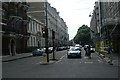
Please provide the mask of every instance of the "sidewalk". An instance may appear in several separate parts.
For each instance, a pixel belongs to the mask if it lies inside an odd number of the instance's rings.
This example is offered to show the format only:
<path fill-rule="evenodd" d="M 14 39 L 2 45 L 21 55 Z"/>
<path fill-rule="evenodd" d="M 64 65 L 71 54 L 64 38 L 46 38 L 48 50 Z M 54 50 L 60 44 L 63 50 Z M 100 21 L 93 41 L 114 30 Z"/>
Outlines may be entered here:
<path fill-rule="evenodd" d="M 114 63 L 112 64 L 120 67 L 120 55 L 114 53 L 112 54 L 113 56 L 113 61 L 112 62 Z M 107 54 L 106 55 L 100 54 L 97 52 L 96 52 L 98 55 L 108 63 L 110 60 L 108 56 L 106 56 Z"/>
<path fill-rule="evenodd" d="M 14 56 L 10 55 L 6 56 L 2 56 L 2 62 L 6 62 L 15 60 L 25 58 L 33 56 L 32 55 L 32 53 L 20 53 L 22 54 L 17 54 Z"/>
<path fill-rule="evenodd" d="M 14 56 L 10 55 L 4 56 L 0 56 L 0 60 L 3 62 L 6 62 L 16 60 L 25 58 L 34 56 L 31 54 L 33 53 L 20 53 L 22 54 L 17 54 Z M 45 62 L 41 61 L 40 64 L 45 65 L 47 65 L 55 63 L 55 62 L 59 60 L 55 59 L 55 60 L 50 59 L 49 62 Z"/>

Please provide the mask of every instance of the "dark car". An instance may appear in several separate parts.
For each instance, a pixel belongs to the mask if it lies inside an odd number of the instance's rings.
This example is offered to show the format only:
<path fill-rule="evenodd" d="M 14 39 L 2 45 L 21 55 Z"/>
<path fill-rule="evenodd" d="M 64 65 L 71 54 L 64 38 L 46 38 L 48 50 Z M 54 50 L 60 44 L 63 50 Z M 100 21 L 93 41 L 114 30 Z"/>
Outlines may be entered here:
<path fill-rule="evenodd" d="M 33 56 L 42 56 L 44 52 L 44 50 L 42 49 L 35 49 L 32 53 Z"/>
<path fill-rule="evenodd" d="M 67 58 L 81 58 L 81 52 L 79 48 L 77 47 L 70 47 L 70 49 L 69 49 L 67 54 Z"/>
<path fill-rule="evenodd" d="M 63 50 L 63 47 L 57 47 L 57 49 L 55 50 L 59 51 Z"/>

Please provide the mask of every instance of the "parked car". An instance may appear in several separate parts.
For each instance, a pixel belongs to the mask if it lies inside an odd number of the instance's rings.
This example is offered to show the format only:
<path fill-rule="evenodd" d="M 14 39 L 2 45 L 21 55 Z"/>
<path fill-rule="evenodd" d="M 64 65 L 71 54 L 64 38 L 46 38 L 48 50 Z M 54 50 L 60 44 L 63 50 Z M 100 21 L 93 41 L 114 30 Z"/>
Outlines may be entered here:
<path fill-rule="evenodd" d="M 52 53 L 53 51 L 53 47 L 49 47 L 48 49 L 49 53 Z"/>
<path fill-rule="evenodd" d="M 95 47 L 93 46 L 90 47 L 90 52 L 93 53 L 95 52 Z"/>
<path fill-rule="evenodd" d="M 57 51 L 65 50 L 65 47 L 57 47 Z"/>
<path fill-rule="evenodd" d="M 67 54 L 67 58 L 73 58 L 71 57 L 76 58 L 81 58 L 81 52 L 78 47 L 70 47 L 70 49 L 69 49 Z"/>
<path fill-rule="evenodd" d="M 48 50 L 49 53 L 52 53 L 53 51 L 53 47 L 49 47 Z M 46 48 L 43 48 L 43 49 L 45 53 Z"/>
<path fill-rule="evenodd" d="M 75 47 L 79 47 L 81 48 L 83 47 L 79 44 L 76 44 Z"/>
<path fill-rule="evenodd" d="M 44 52 L 44 50 L 42 49 L 38 49 L 40 48 L 33 50 L 32 53 L 33 56 L 42 56 Z"/>

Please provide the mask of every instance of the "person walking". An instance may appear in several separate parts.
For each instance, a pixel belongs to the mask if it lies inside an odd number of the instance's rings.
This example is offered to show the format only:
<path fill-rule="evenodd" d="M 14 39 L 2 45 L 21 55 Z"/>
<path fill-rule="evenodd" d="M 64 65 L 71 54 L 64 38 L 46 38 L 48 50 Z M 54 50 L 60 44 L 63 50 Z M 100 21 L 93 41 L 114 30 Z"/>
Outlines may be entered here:
<path fill-rule="evenodd" d="M 91 58 L 91 54 L 90 49 L 90 45 L 87 47 L 88 51 L 87 55 L 90 60 Z"/>
<path fill-rule="evenodd" d="M 111 65 L 113 65 L 112 60 L 113 62 L 113 54 L 112 56 L 113 50 L 111 45 L 109 45 L 108 48 L 108 52 L 110 61 L 108 63 Z"/>
<path fill-rule="evenodd" d="M 90 47 L 90 45 L 88 45 L 85 50 L 85 56 L 87 56 L 90 60 L 91 58 Z"/>

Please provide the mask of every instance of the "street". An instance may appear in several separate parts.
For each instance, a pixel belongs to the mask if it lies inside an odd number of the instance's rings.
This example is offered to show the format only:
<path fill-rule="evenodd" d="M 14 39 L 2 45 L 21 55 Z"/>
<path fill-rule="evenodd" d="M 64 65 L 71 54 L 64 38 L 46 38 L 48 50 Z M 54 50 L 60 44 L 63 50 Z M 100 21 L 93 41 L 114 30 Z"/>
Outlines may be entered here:
<path fill-rule="evenodd" d="M 2 77 L 5 78 L 118 78 L 118 67 L 114 65 L 110 65 L 107 63 L 102 59 L 95 53 L 92 53 L 92 59 L 87 59 L 89 58 L 85 57 L 85 52 L 82 48 L 82 58 L 76 58 L 67 59 L 67 50 L 60 51 L 56 52 L 56 58 L 58 58 L 60 59 L 53 64 L 46 65 L 42 65 L 40 64 L 41 60 L 41 56 L 32 57 L 16 60 L 7 62 L 3 62 L 2 65 Z M 52 59 L 51 57 L 50 59 Z"/>

